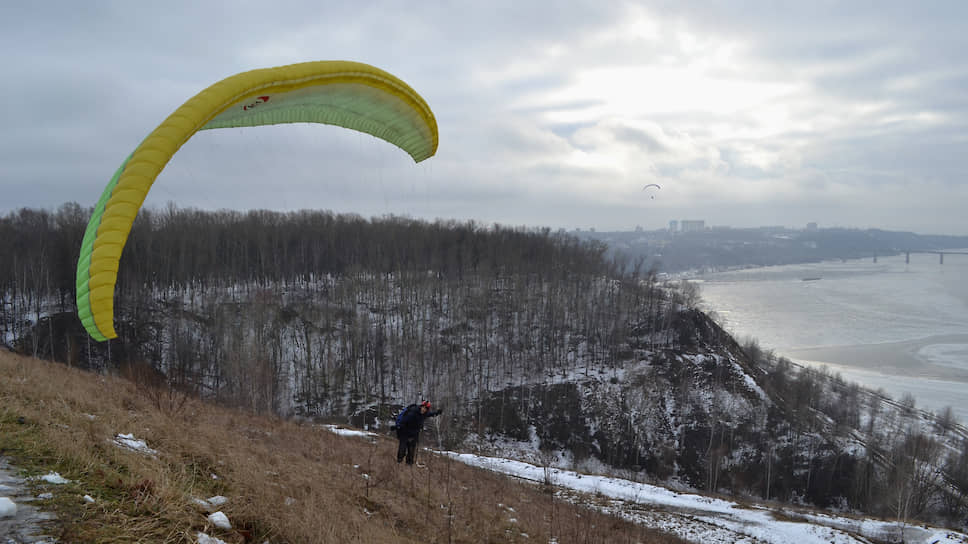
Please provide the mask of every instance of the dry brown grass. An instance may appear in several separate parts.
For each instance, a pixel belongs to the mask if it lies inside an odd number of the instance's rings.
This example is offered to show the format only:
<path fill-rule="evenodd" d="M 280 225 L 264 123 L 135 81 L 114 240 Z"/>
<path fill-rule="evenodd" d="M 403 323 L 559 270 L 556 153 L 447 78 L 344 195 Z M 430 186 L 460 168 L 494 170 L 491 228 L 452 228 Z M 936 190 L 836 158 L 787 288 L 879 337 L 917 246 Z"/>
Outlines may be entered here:
<path fill-rule="evenodd" d="M 60 542 L 193 542 L 200 530 L 229 542 L 318 543 L 505 543 L 509 542 L 678 543 L 677 538 L 556 499 L 546 490 L 421 451 L 417 458 L 426 468 L 396 464 L 396 441 L 382 436 L 373 440 L 335 435 L 322 427 L 245 414 L 192 399 L 164 404 L 129 381 L 92 374 L 0 351 L 0 452 L 32 474 L 55 470 L 75 483 L 55 488 L 55 497 L 43 504 L 58 514 Z M 215 530 L 191 500 L 219 494 L 230 499 L 221 509 L 234 524 L 233 531 Z M 132 433 L 158 452 L 157 458 L 115 446 L 111 440 L 119 433 Z M 98 502 L 85 506 L 80 496 L 92 494 Z"/>

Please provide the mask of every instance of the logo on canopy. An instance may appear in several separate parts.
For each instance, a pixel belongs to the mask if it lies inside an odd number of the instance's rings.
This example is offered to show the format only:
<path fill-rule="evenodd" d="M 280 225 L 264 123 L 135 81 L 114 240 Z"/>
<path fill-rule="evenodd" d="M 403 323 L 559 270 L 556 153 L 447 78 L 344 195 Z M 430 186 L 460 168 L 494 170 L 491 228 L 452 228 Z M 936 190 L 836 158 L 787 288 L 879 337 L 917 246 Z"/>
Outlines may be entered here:
<path fill-rule="evenodd" d="M 248 110 L 268 101 L 270 97 L 268 96 L 259 96 L 255 101 L 251 103 L 244 106 L 242 110 Z"/>

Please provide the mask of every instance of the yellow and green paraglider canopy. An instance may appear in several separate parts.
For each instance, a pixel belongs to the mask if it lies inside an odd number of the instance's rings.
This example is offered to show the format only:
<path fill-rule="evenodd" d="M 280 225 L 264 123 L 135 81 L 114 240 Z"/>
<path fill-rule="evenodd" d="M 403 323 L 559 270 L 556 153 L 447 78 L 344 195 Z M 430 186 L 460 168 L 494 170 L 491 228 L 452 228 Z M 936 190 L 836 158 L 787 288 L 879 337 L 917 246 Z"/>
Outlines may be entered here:
<path fill-rule="evenodd" d="M 118 168 L 100 197 L 85 232 L 78 262 L 76 279 L 78 315 L 91 337 L 99 341 L 117 337 L 114 325 L 114 294 L 120 257 L 135 218 L 152 184 L 176 151 L 198 130 L 292 123 L 324 123 L 364 132 L 398 146 L 418 162 L 435 155 L 438 143 L 437 122 L 427 103 L 408 85 L 391 74 L 367 64 L 345 61 L 316 61 L 244 72 L 219 81 L 189 99 L 146 137 Z"/>

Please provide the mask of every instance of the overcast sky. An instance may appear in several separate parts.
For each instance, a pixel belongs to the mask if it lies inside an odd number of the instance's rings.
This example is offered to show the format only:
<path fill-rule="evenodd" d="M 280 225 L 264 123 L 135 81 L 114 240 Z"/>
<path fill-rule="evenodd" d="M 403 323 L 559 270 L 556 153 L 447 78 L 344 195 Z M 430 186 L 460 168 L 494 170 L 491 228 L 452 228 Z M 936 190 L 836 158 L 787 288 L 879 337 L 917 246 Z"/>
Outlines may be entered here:
<path fill-rule="evenodd" d="M 0 2 L 4 130 L 0 134 L 0 214 L 24 207 L 54 209 L 69 201 L 92 207 L 117 166 L 155 126 L 188 98 L 218 80 L 245 70 L 312 60 L 352 60 L 373 64 L 403 79 L 427 100 L 438 120 L 440 143 L 437 155 L 419 164 L 393 145 L 346 129 L 319 125 L 292 125 L 206 131 L 195 136 L 178 152 L 150 191 L 145 205 L 227 209 L 324 209 L 370 217 L 388 214 L 570 229 L 626 230 L 663 228 L 671 219 L 703 219 L 707 225 L 804 227 L 805 223 L 968 236 L 968 2 L 859 1 L 587 2 L 487 1 L 367 2 L 42 1 Z"/>

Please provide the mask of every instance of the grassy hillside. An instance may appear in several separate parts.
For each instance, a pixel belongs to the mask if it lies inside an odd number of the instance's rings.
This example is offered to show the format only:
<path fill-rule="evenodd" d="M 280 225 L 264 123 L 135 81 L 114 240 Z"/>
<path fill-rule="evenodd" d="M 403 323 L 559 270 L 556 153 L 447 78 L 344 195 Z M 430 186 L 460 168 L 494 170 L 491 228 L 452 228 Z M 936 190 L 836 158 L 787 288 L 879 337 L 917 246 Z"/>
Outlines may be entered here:
<path fill-rule="evenodd" d="M 188 398 L 142 387 L 121 378 L 99 375 L 0 351 L 0 453 L 30 476 L 56 471 L 72 483 L 55 486 L 35 479 L 36 492 L 50 491 L 54 496 L 37 504 L 57 514 L 59 524 L 48 532 L 63 542 L 195 542 L 200 531 L 229 542 L 313 543 L 488 542 L 613 542 L 676 543 L 677 538 L 564 502 L 546 488 L 508 479 L 422 451 L 417 458 L 427 466 L 413 468 L 395 463 L 396 441 L 386 436 L 371 440 L 336 435 L 322 426 L 244 414 Z M 234 524 L 232 530 L 215 529 L 207 519 L 207 511 L 192 501 L 218 495 L 229 498 L 220 508 Z M 114 443 L 121 432 L 145 441 L 157 454 L 129 450 Z M 82 496 L 91 495 L 96 502 L 86 503 Z"/>

